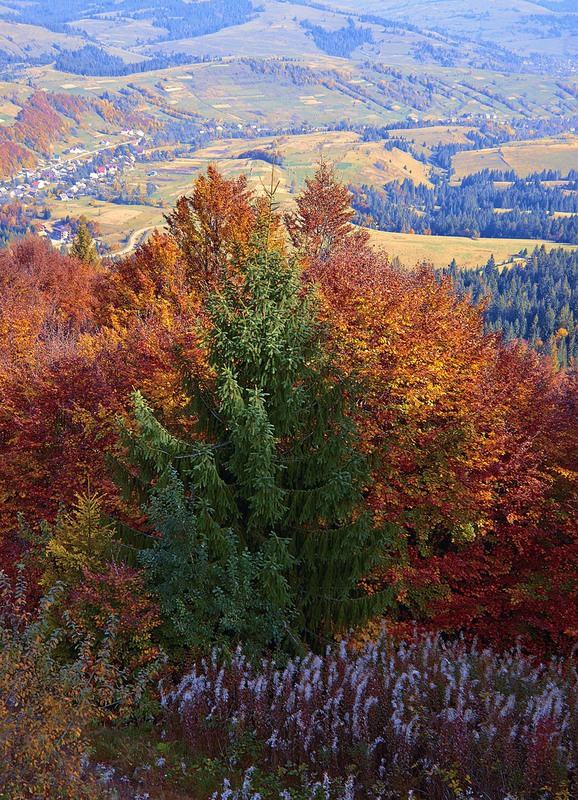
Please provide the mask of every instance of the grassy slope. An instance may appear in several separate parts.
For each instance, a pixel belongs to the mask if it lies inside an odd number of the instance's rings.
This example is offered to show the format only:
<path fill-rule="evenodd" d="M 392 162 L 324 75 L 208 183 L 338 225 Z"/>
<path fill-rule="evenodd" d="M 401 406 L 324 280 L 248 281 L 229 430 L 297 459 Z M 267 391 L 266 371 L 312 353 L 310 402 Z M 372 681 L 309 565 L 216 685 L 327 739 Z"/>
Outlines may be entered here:
<path fill-rule="evenodd" d="M 522 177 L 534 172 L 546 169 L 560 170 L 564 173 L 571 169 L 578 169 L 578 135 L 570 133 L 561 136 L 526 142 L 515 142 L 496 148 L 459 153 L 451 160 L 455 171 L 455 177 L 459 178 L 486 169 L 513 170 Z"/>
<path fill-rule="evenodd" d="M 420 263 L 427 262 L 438 268 L 448 267 L 454 257 L 459 267 L 472 268 L 485 265 L 492 254 L 498 264 L 508 262 L 523 249 L 532 250 L 543 245 L 549 250 L 555 246 L 552 242 L 544 242 L 536 240 L 510 239 L 495 239 L 483 238 L 476 240 L 460 237 L 426 236 L 378 231 L 372 231 L 372 242 L 377 249 L 388 254 L 390 259 L 398 258 L 403 265 L 412 267 Z M 569 250 L 578 248 L 565 245 Z"/>

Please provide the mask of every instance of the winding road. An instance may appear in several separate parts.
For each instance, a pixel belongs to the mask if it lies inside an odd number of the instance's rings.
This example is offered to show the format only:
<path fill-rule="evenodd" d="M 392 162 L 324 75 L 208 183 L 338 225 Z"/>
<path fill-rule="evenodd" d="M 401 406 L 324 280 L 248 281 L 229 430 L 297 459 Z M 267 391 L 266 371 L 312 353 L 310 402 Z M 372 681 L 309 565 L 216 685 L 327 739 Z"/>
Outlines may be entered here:
<path fill-rule="evenodd" d="M 123 249 L 112 254 L 114 258 L 126 256 L 132 252 L 144 242 L 148 233 L 158 227 L 157 225 L 153 225 L 134 231 L 130 236 L 127 244 Z"/>

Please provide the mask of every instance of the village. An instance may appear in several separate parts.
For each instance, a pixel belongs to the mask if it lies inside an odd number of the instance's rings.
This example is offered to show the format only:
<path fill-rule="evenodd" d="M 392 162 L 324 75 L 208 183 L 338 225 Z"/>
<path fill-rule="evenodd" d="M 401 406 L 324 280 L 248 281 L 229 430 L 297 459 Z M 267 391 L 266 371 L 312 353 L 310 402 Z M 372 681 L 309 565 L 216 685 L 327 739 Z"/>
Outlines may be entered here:
<path fill-rule="evenodd" d="M 36 169 L 23 171 L 11 179 L 0 184 L 0 202 L 15 201 L 24 204 L 40 205 L 55 200 L 65 202 L 81 197 L 102 198 L 105 194 L 110 200 L 111 179 L 118 178 L 127 170 L 134 169 L 134 164 L 145 155 L 145 134 L 143 130 L 123 129 L 99 141 L 93 150 L 88 150 L 76 145 L 47 160 L 40 161 Z M 60 220 L 52 222 L 48 219 L 39 234 L 48 237 L 54 245 L 60 247 L 69 242 L 72 236 L 72 228 L 67 221 Z M 117 141 L 110 143 L 113 136 Z"/>

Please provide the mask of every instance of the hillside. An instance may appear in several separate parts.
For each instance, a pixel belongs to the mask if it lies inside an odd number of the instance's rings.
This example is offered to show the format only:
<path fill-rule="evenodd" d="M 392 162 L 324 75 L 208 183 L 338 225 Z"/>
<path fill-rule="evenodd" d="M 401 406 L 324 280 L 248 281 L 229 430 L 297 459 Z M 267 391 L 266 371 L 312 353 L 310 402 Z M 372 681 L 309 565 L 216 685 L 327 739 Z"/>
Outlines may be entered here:
<path fill-rule="evenodd" d="M 342 178 L 353 185 L 376 187 L 407 178 L 427 186 L 450 170 L 453 183 L 484 169 L 514 170 L 518 174 L 574 166 L 578 104 L 575 11 L 554 3 L 475 4 L 413 1 L 409 12 L 394 1 L 358 4 L 235 0 L 185 3 L 180 0 L 152 0 L 145 9 L 132 0 L 100 0 L 89 5 L 80 0 L 47 11 L 44 3 L 7 0 L 0 10 L 0 122 L 4 123 L 0 146 L 0 191 L 10 203 L 23 204 L 32 228 L 40 229 L 47 215 L 56 221 L 84 213 L 101 221 L 102 247 L 123 248 L 162 219 L 163 210 L 189 189 L 199 169 L 211 159 L 230 174 L 246 171 L 259 191 L 269 159 L 238 159 L 238 155 L 278 149 L 282 156 L 280 201 L 286 204 L 302 185 L 307 166 L 321 155 L 335 161 Z M 54 131 L 49 146 L 28 132 L 21 119 Z M 42 116 L 34 92 L 49 92 L 53 117 Z M 113 186 L 98 177 L 103 167 L 106 177 L 114 174 Z"/>
<path fill-rule="evenodd" d="M 574 800 L 578 793 L 578 0 L 6 0 L 0 4 L 0 800 Z"/>
<path fill-rule="evenodd" d="M 209 163 L 166 216 L 167 232 L 156 232 L 129 257 L 100 262 L 86 222 L 69 220 L 73 243 L 68 254 L 33 235 L 0 246 L 0 522 L 0 792 L 12 800 L 34 796 L 56 800 L 284 800 L 404 800 L 416 793 L 439 800 L 537 798 L 575 793 L 577 681 L 573 656 L 578 628 L 577 385 L 574 371 L 577 255 L 520 252 L 511 270 L 490 262 L 458 287 L 428 266 L 404 271 L 370 249 L 367 232 L 352 224 L 351 198 L 333 166 L 322 163 L 286 212 L 253 196 L 242 174 L 224 175 Z M 489 334 L 498 321 L 509 337 L 527 331 L 533 346 Z M 471 290 L 481 300 L 488 288 L 495 293 L 485 312 L 465 295 Z M 340 133 L 332 146 L 359 145 Z M 228 141 L 230 164 L 240 155 Z"/>

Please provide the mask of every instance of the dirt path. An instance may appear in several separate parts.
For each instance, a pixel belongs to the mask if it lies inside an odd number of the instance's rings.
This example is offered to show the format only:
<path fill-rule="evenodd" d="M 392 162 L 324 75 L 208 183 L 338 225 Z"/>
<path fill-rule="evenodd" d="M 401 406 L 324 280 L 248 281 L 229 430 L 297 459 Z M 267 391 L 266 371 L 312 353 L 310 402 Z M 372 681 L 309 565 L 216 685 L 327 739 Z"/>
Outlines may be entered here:
<path fill-rule="evenodd" d="M 147 234 L 159 226 L 153 225 L 135 231 L 131 234 L 128 243 L 122 250 L 118 251 L 113 254 L 114 258 L 126 256 L 135 250 L 139 246 L 144 243 Z"/>

